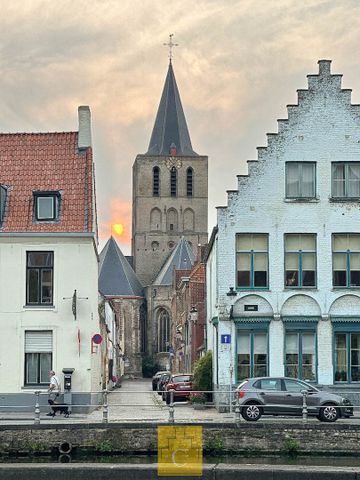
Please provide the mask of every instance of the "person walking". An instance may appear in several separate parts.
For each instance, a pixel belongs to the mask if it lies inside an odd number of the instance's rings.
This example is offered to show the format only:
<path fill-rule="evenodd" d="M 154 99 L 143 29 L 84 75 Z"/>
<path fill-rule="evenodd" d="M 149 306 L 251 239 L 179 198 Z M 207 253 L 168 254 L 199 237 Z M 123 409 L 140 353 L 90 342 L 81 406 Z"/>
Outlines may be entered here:
<path fill-rule="evenodd" d="M 49 396 L 48 401 L 48 402 L 50 406 L 54 405 L 56 399 L 59 397 L 61 389 L 59 380 L 55 373 L 52 369 L 49 373 L 50 381 L 48 391 Z M 54 416 L 55 411 L 52 408 L 52 411 L 47 414 L 47 416 Z"/>

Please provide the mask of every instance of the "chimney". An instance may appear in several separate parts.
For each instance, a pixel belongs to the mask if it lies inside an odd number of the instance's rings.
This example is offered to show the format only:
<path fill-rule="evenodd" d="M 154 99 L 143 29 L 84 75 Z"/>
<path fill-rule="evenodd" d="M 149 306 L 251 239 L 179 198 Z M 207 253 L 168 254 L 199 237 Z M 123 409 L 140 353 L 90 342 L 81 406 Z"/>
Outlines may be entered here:
<path fill-rule="evenodd" d="M 329 76 L 331 73 L 331 60 L 322 59 L 318 61 L 319 67 L 319 75 L 322 76 Z"/>
<path fill-rule="evenodd" d="M 91 114 L 89 106 L 78 106 L 78 118 L 79 122 L 78 137 L 78 149 L 83 150 L 91 147 Z"/>

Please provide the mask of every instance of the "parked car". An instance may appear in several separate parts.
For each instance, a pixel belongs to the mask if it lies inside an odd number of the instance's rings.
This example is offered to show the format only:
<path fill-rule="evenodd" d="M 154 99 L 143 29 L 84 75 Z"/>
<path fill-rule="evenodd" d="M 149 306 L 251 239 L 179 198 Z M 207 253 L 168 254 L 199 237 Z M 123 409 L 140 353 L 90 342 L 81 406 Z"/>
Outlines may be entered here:
<path fill-rule="evenodd" d="M 167 371 L 159 371 L 155 373 L 155 374 L 152 378 L 152 390 L 155 391 L 157 387 L 158 382 L 162 374 L 167 373 L 171 373 Z"/>
<path fill-rule="evenodd" d="M 171 377 L 171 373 L 169 372 L 165 372 L 167 373 L 163 373 L 160 377 L 157 384 L 157 388 L 156 389 L 159 395 L 163 395 L 162 394 L 165 390 L 166 386 L 168 382 Z"/>
<path fill-rule="evenodd" d="M 325 391 L 321 391 L 315 387 L 303 381 L 285 377 L 262 377 L 260 378 L 251 378 L 244 381 L 237 387 L 235 394 L 240 403 L 242 417 L 248 421 L 256 421 L 260 419 L 262 415 L 288 415 L 301 416 L 303 404 L 303 392 L 306 391 L 306 398 L 308 415 L 316 416 L 319 420 L 326 422 L 334 422 L 340 417 L 349 417 L 353 415 L 353 408 L 350 400 L 339 395 Z"/>
<path fill-rule="evenodd" d="M 170 402 L 170 392 L 173 391 L 174 393 L 174 401 L 181 399 L 186 400 L 188 399 L 192 390 L 192 374 L 172 374 L 166 386 L 165 393 L 166 403 L 169 404 Z"/>

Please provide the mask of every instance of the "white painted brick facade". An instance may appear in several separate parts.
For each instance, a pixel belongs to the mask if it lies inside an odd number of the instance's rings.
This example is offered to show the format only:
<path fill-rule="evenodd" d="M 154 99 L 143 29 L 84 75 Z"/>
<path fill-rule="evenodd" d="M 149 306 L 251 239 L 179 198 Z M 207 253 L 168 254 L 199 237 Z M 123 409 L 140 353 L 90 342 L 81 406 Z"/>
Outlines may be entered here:
<path fill-rule="evenodd" d="M 281 315 L 318 316 L 317 341 L 317 381 L 323 384 L 333 384 L 333 328 L 330 315 L 347 316 L 351 315 L 360 317 L 360 289 L 334 289 L 332 285 L 332 233 L 360 233 L 359 214 L 359 202 L 336 202 L 331 200 L 331 163 L 337 161 L 360 161 L 360 105 L 351 105 L 350 90 L 341 90 L 341 75 L 330 75 L 330 61 L 322 60 L 319 64 L 319 75 L 308 75 L 309 89 L 298 91 L 298 105 L 288 106 L 288 120 L 278 120 L 278 134 L 268 134 L 268 146 L 258 148 L 258 160 L 248 162 L 248 176 L 238 176 L 238 191 L 228 191 L 228 205 L 218 209 L 218 231 L 209 256 L 207 266 L 208 318 L 208 347 L 214 351 L 214 383 L 220 385 L 230 384 L 230 367 L 235 360 L 234 354 L 236 337 L 234 322 L 229 319 L 231 305 L 240 310 L 246 302 L 259 304 L 259 311 L 248 316 L 270 314 L 272 318 L 268 329 L 269 355 L 269 375 L 284 375 L 284 327 Z M 236 287 L 235 240 L 237 233 L 264 233 L 269 235 L 269 290 L 238 291 L 235 297 L 227 296 L 230 287 Z M 317 288 L 290 290 L 284 288 L 284 237 L 285 233 L 312 233 L 317 235 Z M 316 161 L 316 199 L 312 201 L 291 201 L 285 199 L 285 164 L 289 161 Z M 211 321 L 218 317 L 218 334 L 232 333 L 232 347 L 220 348 L 216 360 L 216 330 Z M 236 381 L 234 372 L 231 381 Z"/>

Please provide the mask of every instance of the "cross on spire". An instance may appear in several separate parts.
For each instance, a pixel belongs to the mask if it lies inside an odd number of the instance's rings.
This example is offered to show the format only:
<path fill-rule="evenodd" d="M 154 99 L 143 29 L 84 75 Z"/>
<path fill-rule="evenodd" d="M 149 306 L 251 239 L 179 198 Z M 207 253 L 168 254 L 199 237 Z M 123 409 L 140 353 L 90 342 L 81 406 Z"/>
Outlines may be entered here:
<path fill-rule="evenodd" d="M 169 58 L 170 64 L 172 61 L 172 51 L 173 47 L 178 46 L 178 44 L 177 43 L 173 43 L 172 38 L 175 35 L 173 34 L 169 34 L 169 41 L 168 43 L 164 43 L 163 45 L 169 47 Z"/>

